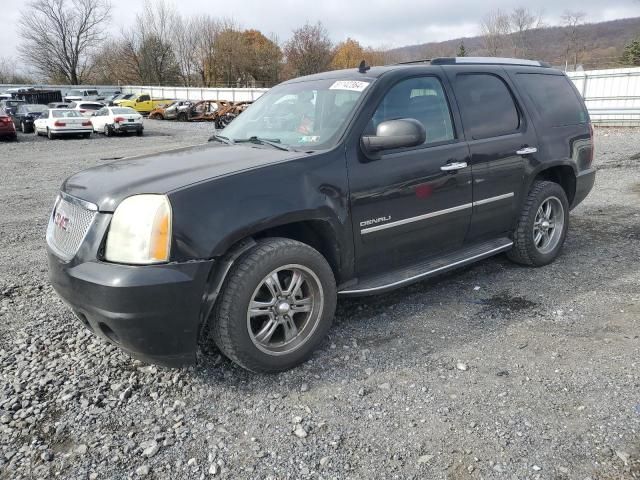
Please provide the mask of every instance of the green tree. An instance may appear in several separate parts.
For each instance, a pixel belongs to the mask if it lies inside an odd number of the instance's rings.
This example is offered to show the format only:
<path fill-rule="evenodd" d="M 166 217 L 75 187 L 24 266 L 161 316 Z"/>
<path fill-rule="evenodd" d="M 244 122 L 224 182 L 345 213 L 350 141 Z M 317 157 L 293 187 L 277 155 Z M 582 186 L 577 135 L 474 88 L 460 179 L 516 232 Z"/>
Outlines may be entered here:
<path fill-rule="evenodd" d="M 466 49 L 464 45 L 464 41 L 461 41 L 457 52 L 457 56 L 460 57 L 466 57 Z"/>
<path fill-rule="evenodd" d="M 623 54 L 621 60 L 626 65 L 640 66 L 640 38 L 634 40 L 625 46 Z"/>

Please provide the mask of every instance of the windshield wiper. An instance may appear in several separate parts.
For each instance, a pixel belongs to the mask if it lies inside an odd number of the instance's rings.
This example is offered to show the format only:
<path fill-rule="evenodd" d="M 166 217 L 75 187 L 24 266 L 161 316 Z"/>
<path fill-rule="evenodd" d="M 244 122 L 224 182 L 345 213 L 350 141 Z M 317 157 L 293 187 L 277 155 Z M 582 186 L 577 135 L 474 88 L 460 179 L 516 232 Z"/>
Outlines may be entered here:
<path fill-rule="evenodd" d="M 217 141 L 223 143 L 231 145 L 235 142 L 227 137 L 215 134 L 208 139 L 209 142 L 213 141 Z"/>
<path fill-rule="evenodd" d="M 255 136 L 244 139 L 234 139 L 233 142 L 236 143 L 251 143 L 263 145 L 268 145 L 283 151 L 292 151 L 291 148 L 281 144 L 279 139 L 266 139 Z"/>

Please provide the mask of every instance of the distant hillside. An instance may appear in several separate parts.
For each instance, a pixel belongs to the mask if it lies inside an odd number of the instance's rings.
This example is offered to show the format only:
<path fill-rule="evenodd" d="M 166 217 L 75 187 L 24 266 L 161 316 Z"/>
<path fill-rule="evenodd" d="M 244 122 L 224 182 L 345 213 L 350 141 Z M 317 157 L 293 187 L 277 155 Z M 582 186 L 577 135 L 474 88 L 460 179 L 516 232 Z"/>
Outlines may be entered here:
<path fill-rule="evenodd" d="M 622 66 L 619 60 L 625 45 L 635 38 L 640 37 L 640 17 L 597 23 L 586 24 L 578 27 L 577 33 L 581 50 L 579 54 L 579 63 L 586 69 L 614 68 Z M 505 45 L 499 55 L 504 56 L 522 56 L 546 61 L 554 65 L 563 66 L 565 62 L 569 31 L 569 27 L 557 27 L 553 26 L 527 31 L 526 43 L 528 48 L 524 53 L 510 46 L 515 38 L 514 34 L 505 37 Z M 460 38 L 441 42 L 434 42 L 397 48 L 389 51 L 392 58 L 403 61 L 442 56 L 455 56 L 461 42 L 463 42 L 468 56 L 479 56 L 488 55 L 481 36 Z"/>

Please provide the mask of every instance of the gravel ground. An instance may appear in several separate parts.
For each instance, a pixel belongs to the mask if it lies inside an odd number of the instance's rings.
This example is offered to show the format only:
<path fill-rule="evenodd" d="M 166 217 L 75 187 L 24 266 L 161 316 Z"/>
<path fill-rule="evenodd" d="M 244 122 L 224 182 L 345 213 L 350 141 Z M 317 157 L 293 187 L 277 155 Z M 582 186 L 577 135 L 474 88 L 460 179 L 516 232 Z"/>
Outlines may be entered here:
<path fill-rule="evenodd" d="M 138 363 L 83 329 L 53 292 L 46 279 L 44 229 L 59 184 L 71 172 L 115 158 L 199 143 L 210 135 L 210 125 L 147 122 L 146 137 L 50 141 L 22 135 L 18 143 L 0 143 L 0 160 L 3 166 L 0 203 L 0 478 L 53 478 L 90 479 L 275 478 L 628 479 L 640 477 L 640 130 L 597 130 L 598 180 L 590 197 L 572 213 L 571 228 L 563 255 L 553 265 L 539 269 L 520 268 L 500 256 L 436 279 L 373 298 L 341 300 L 332 333 L 309 363 L 292 371 L 273 376 L 253 375 L 234 366 L 212 349 L 192 369 L 170 370 Z"/>

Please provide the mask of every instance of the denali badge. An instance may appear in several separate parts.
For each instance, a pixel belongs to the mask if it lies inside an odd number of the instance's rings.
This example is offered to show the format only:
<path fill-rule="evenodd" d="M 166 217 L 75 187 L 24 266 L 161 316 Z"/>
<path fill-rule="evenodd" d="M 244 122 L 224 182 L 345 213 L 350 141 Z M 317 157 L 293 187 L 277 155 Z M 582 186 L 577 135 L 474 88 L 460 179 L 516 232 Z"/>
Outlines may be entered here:
<path fill-rule="evenodd" d="M 375 219 L 371 219 L 359 222 L 361 227 L 366 227 L 370 225 L 373 225 L 385 222 L 391 220 L 391 216 L 387 216 L 383 217 L 380 217 Z"/>
<path fill-rule="evenodd" d="M 56 212 L 54 218 L 54 224 L 64 231 L 66 232 L 68 229 L 70 222 L 70 218 L 65 215 L 64 213 L 60 212 Z"/>

